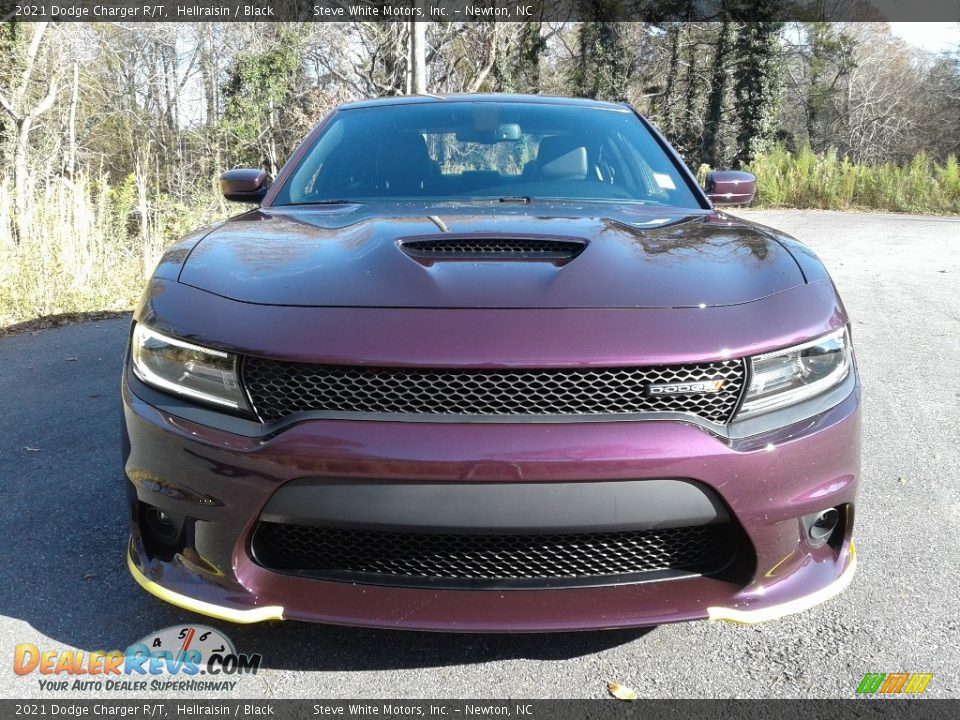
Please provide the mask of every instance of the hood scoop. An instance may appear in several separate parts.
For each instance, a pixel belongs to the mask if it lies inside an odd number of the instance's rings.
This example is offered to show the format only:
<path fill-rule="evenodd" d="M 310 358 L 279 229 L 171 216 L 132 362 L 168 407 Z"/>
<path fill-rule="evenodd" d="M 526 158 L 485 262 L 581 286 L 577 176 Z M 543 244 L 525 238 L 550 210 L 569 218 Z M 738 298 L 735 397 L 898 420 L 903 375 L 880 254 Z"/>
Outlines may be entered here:
<path fill-rule="evenodd" d="M 412 258 L 425 265 L 443 261 L 502 261 L 506 260 L 529 261 L 544 261 L 562 265 L 577 257 L 586 247 L 587 241 L 536 237 L 445 236 L 436 238 L 400 241 L 399 246 L 402 251 Z"/>

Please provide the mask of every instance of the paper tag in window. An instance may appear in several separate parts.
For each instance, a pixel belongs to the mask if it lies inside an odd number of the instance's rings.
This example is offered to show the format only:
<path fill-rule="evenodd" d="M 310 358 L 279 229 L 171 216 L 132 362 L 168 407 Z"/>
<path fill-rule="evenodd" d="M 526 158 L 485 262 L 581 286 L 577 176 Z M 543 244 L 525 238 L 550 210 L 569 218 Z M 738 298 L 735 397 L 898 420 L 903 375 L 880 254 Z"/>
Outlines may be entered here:
<path fill-rule="evenodd" d="M 653 173 L 653 176 L 660 188 L 668 190 L 675 190 L 676 186 L 673 180 L 669 175 L 660 173 Z"/>

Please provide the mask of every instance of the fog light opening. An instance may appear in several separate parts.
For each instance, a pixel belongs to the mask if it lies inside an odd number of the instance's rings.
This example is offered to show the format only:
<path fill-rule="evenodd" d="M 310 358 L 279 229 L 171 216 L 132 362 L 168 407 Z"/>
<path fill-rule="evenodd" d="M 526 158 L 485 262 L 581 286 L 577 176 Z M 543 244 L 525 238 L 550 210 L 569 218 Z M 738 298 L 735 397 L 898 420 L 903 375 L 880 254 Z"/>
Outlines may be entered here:
<path fill-rule="evenodd" d="M 167 541 L 172 541 L 176 536 L 178 532 L 177 526 L 171 517 L 166 513 L 156 508 L 149 508 L 145 514 L 145 520 L 152 533 L 159 539 Z"/>
<path fill-rule="evenodd" d="M 811 520 L 808 524 L 807 531 L 810 544 L 816 547 L 820 547 L 828 542 L 838 526 L 840 518 L 839 514 L 836 508 L 830 508 L 812 516 L 808 516 Z"/>
<path fill-rule="evenodd" d="M 167 557 L 179 550 L 183 544 L 185 517 L 141 502 L 139 506 L 139 520 L 140 532 L 145 548 L 149 556 Z"/>

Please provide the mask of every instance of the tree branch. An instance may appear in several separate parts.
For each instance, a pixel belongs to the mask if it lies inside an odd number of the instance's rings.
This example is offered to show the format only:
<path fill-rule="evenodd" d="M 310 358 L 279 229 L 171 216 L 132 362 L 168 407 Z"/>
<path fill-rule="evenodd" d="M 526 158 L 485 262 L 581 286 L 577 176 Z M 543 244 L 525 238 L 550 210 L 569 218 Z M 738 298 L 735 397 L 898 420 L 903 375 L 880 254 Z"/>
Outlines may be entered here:
<path fill-rule="evenodd" d="M 51 79 L 47 96 L 34 107 L 28 114 L 32 118 L 38 117 L 49 110 L 52 106 L 55 100 L 58 89 L 56 79 Z"/>
<path fill-rule="evenodd" d="M 27 90 L 32 73 L 37 53 L 44 34 L 49 23 L 47 22 L 40 22 L 35 25 L 35 31 L 27 51 L 20 84 L 15 99 L 19 105 Z"/>
<path fill-rule="evenodd" d="M 0 106 L 12 119 L 18 126 L 22 121 L 22 119 L 2 93 L 0 93 Z"/>

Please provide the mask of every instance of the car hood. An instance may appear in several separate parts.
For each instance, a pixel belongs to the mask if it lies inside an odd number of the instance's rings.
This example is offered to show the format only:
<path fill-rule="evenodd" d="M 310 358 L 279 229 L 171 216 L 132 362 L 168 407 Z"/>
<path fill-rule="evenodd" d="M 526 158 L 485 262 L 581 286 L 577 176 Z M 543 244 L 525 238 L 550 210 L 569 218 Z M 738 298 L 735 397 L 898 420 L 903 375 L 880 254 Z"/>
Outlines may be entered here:
<path fill-rule="evenodd" d="M 231 299 L 265 305 L 348 307 L 515 308 L 602 308 L 707 307 L 747 303 L 805 283 L 794 257 L 778 242 L 751 224 L 710 211 L 561 203 L 517 206 L 423 207 L 348 205 L 258 209 L 219 225 L 196 245 L 181 269 L 179 282 Z M 575 242 L 579 254 L 567 260 L 531 252 L 526 259 L 454 259 L 456 255 L 406 252 L 409 241 L 472 241 L 494 238 L 519 242 L 522 247 L 543 248 L 538 240 Z"/>

